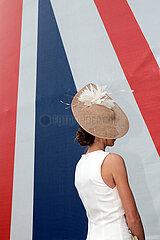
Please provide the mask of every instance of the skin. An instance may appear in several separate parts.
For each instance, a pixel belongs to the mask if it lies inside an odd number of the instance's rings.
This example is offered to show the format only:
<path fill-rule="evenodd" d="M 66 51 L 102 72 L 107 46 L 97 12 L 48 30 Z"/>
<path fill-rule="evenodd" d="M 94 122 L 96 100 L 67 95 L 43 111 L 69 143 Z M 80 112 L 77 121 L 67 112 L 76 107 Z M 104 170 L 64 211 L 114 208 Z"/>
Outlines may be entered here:
<path fill-rule="evenodd" d="M 124 159 L 118 154 L 114 153 L 109 153 L 104 159 L 102 164 L 101 167 L 101 174 L 102 178 L 108 187 L 113 188 L 116 186 L 124 208 L 127 223 L 133 235 L 136 235 L 138 238 L 138 240 L 145 240 L 145 236 L 143 227 L 139 212 L 138 211 L 135 200 L 128 181 L 128 177 Z M 110 146 L 110 147 L 114 146 L 116 139 L 106 139 L 95 137 L 94 143 L 92 145 L 88 146 L 88 151 L 85 153 L 93 152 L 91 151 L 101 150 L 105 151 L 106 146 Z"/>

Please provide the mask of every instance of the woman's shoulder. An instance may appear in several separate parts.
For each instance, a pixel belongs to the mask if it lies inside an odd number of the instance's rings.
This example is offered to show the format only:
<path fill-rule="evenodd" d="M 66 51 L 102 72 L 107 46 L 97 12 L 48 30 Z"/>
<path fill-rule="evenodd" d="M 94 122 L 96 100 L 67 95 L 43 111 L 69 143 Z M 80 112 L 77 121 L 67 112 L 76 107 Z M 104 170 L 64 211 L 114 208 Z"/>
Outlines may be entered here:
<path fill-rule="evenodd" d="M 108 166 L 115 168 L 121 167 L 119 168 L 124 168 L 125 166 L 125 162 L 123 158 L 120 154 L 114 153 L 111 153 L 107 154 L 107 155 L 104 160 L 104 166 L 108 167 L 106 166 L 110 165 Z"/>
<path fill-rule="evenodd" d="M 114 153 L 110 152 L 112 153 L 108 152 L 110 153 L 106 155 L 106 158 L 117 159 L 121 160 L 120 159 L 122 160 L 123 158 L 120 154 Z"/>
<path fill-rule="evenodd" d="M 116 153 L 110 153 L 108 154 L 107 154 L 106 158 L 109 157 L 107 158 L 116 159 L 117 161 L 120 160 L 118 161 L 123 161 L 123 158 L 120 154 Z"/>

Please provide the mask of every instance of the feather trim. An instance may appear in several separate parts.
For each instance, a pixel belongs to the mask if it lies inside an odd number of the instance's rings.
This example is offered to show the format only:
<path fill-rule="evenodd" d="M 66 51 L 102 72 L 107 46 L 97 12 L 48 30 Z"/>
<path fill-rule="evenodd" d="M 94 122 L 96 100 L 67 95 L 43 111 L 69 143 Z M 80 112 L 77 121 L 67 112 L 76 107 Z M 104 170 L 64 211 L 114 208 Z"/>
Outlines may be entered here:
<path fill-rule="evenodd" d="M 106 85 L 102 86 L 100 86 L 97 84 L 96 83 L 97 89 L 90 84 L 90 88 L 89 90 L 88 86 L 82 91 L 80 96 L 78 97 L 79 101 L 83 102 L 85 106 L 91 106 L 93 104 L 99 104 L 105 106 L 110 109 L 115 106 L 114 102 L 111 98 L 110 100 L 107 95 L 106 96 L 107 91 L 105 91 Z"/>

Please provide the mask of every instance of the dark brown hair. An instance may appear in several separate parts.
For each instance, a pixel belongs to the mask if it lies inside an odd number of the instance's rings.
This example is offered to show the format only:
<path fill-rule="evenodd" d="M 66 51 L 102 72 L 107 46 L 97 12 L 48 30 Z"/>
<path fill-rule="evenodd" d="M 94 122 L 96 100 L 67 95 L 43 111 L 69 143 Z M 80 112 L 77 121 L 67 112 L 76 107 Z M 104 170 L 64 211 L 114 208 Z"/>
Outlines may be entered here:
<path fill-rule="evenodd" d="M 76 137 L 78 141 L 81 146 L 85 146 L 90 145 L 94 142 L 95 136 L 92 135 L 86 131 L 80 126 L 79 127 L 79 128 L 77 132 L 76 133 Z"/>

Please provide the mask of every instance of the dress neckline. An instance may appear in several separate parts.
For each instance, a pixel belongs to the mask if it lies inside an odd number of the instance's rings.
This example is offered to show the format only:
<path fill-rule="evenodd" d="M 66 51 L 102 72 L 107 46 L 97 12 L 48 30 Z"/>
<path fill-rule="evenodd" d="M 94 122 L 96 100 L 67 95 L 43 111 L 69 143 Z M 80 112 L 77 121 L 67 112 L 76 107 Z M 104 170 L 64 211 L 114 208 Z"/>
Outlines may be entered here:
<path fill-rule="evenodd" d="M 86 156 L 92 154 L 96 152 L 97 152 L 101 151 L 106 152 L 102 150 L 97 150 L 84 154 L 82 154 L 82 156 Z"/>

